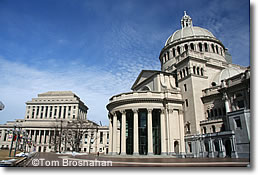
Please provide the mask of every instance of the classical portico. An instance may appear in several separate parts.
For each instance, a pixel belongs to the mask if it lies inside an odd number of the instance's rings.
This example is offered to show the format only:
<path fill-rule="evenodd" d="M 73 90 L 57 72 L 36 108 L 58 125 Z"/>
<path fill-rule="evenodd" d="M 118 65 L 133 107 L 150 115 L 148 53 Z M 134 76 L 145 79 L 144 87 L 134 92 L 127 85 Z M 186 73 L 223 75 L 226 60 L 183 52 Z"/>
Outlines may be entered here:
<path fill-rule="evenodd" d="M 185 152 L 184 139 L 184 129 L 182 107 L 183 102 L 180 97 L 182 96 L 175 90 L 172 92 L 154 92 L 144 91 L 125 93 L 114 96 L 110 99 L 110 102 L 107 107 L 109 111 L 109 119 L 110 127 L 109 125 L 110 137 L 109 154 L 116 155 L 160 155 L 183 156 Z"/>

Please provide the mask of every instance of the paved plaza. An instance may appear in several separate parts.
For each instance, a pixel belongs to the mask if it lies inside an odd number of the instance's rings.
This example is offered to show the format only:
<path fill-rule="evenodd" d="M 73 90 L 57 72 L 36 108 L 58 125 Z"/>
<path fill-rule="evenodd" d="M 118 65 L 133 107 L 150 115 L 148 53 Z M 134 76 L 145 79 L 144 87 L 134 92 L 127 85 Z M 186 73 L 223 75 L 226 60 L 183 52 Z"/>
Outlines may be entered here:
<path fill-rule="evenodd" d="M 92 167 L 96 166 L 100 167 L 101 166 L 108 167 L 112 166 L 113 167 L 249 167 L 249 159 L 242 159 L 220 158 L 178 158 L 158 157 L 152 156 L 154 157 L 147 157 L 141 156 L 135 157 L 131 156 L 107 156 L 85 155 L 58 154 L 52 153 L 36 153 L 35 156 L 29 159 L 20 166 L 31 167 L 40 167 L 44 166 L 49 167 Z"/>

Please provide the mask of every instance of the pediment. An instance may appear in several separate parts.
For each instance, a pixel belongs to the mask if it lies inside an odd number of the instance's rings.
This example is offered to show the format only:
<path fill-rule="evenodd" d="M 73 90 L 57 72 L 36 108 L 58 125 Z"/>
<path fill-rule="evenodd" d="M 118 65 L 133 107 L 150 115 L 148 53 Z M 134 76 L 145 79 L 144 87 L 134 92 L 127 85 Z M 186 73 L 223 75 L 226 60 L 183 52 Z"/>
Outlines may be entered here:
<path fill-rule="evenodd" d="M 148 70 L 142 70 L 140 74 L 139 75 L 131 88 L 133 91 L 135 88 L 136 87 L 144 81 L 150 78 L 151 77 L 153 77 L 153 75 L 158 73 L 160 71 Z"/>

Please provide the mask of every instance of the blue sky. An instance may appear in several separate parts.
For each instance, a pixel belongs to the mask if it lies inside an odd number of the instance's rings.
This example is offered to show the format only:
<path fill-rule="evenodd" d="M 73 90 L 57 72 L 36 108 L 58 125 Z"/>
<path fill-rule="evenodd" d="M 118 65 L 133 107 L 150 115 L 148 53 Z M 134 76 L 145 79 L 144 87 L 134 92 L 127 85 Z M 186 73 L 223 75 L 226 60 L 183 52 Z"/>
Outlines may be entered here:
<path fill-rule="evenodd" d="M 89 108 L 88 118 L 94 121 L 108 124 L 106 105 L 110 97 L 116 94 L 129 91 L 134 81 L 142 69 L 160 69 L 160 64 L 158 58 L 160 52 L 169 36 L 175 31 L 181 28 L 180 21 L 185 11 L 192 17 L 194 26 L 199 26 L 210 30 L 229 50 L 233 58 L 233 63 L 245 66 L 250 65 L 249 44 L 249 0 L 182 0 L 178 1 L 166 0 L 88 0 L 0 0 L 0 99 L 6 106 L 4 110 L 0 112 L 0 123 L 24 117 L 25 113 L 25 103 L 41 93 L 54 90 L 70 90 L 77 94 Z"/>

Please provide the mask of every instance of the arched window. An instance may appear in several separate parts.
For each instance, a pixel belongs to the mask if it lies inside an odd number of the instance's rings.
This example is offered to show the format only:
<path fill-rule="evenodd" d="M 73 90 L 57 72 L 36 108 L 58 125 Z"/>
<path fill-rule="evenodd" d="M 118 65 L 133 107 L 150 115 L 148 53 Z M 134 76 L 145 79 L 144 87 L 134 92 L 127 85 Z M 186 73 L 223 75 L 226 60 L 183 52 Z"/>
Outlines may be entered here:
<path fill-rule="evenodd" d="M 199 43 L 199 51 L 202 52 L 203 51 L 202 47 L 202 43 Z"/>
<path fill-rule="evenodd" d="M 216 51 L 218 55 L 219 53 L 218 46 L 216 44 Z"/>
<path fill-rule="evenodd" d="M 183 68 L 183 74 L 185 78 L 186 75 L 185 70 Z"/>
<path fill-rule="evenodd" d="M 143 91 L 150 91 L 149 87 L 145 86 L 140 90 Z"/>
<path fill-rule="evenodd" d="M 167 59 L 169 60 L 170 59 L 169 54 L 169 52 L 167 52 Z"/>
<path fill-rule="evenodd" d="M 213 53 L 215 53 L 215 51 L 214 44 L 211 45 Z"/>
<path fill-rule="evenodd" d="M 206 43 L 204 43 L 204 46 L 205 52 L 208 52 L 208 44 Z"/>
<path fill-rule="evenodd" d="M 216 132 L 216 128 L 213 124 L 212 126 L 212 132 L 215 133 Z"/>
<path fill-rule="evenodd" d="M 223 55 L 223 51 L 221 47 L 220 50 L 222 57 Z"/>
<path fill-rule="evenodd" d="M 175 48 L 172 49 L 173 55 L 174 58 L 176 54 L 175 52 Z"/>
<path fill-rule="evenodd" d="M 182 54 L 180 52 L 180 47 L 178 45 L 177 49 L 178 55 Z"/>
<path fill-rule="evenodd" d="M 193 73 L 196 74 L 196 68 L 197 67 L 193 66 Z"/>
<path fill-rule="evenodd" d="M 205 75 L 204 74 L 204 71 L 202 67 L 200 70 L 201 70 L 201 76 Z"/>
<path fill-rule="evenodd" d="M 180 71 L 180 78 L 183 78 L 182 73 L 182 71 Z"/>
<path fill-rule="evenodd" d="M 179 143 L 180 142 L 176 141 L 174 143 L 174 150 L 177 155 L 179 152 Z"/>
<path fill-rule="evenodd" d="M 207 132 L 207 131 L 206 127 L 203 127 L 203 134 L 206 134 Z"/>
<path fill-rule="evenodd" d="M 199 67 L 197 67 L 197 75 L 200 75 Z"/>
<path fill-rule="evenodd" d="M 184 68 L 186 69 L 186 75 L 188 75 L 189 74 L 188 67 Z"/>
<path fill-rule="evenodd" d="M 186 132 L 189 134 L 191 132 L 190 128 L 190 124 L 191 123 L 187 122 L 186 127 Z"/>
<path fill-rule="evenodd" d="M 194 50 L 194 44 L 192 42 L 190 45 L 190 49 L 193 50 Z"/>
<path fill-rule="evenodd" d="M 188 45 L 186 44 L 184 45 L 185 51 L 188 51 Z"/>

